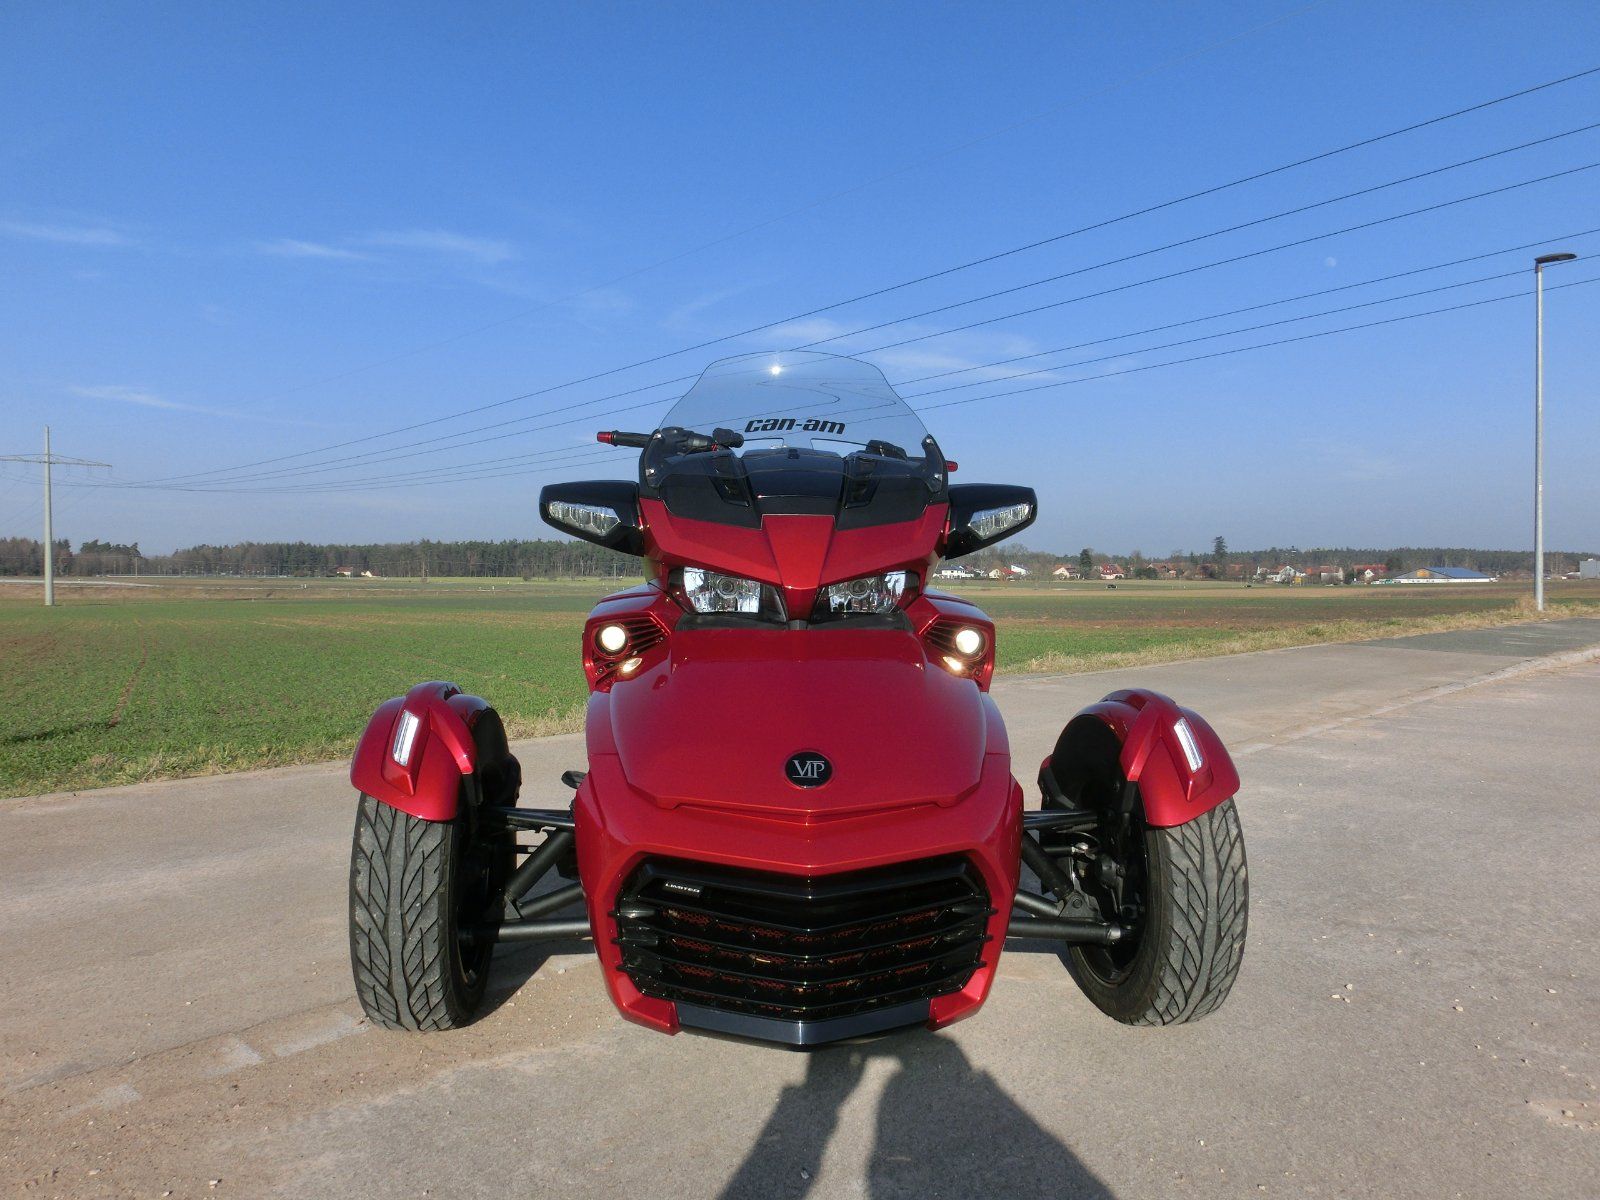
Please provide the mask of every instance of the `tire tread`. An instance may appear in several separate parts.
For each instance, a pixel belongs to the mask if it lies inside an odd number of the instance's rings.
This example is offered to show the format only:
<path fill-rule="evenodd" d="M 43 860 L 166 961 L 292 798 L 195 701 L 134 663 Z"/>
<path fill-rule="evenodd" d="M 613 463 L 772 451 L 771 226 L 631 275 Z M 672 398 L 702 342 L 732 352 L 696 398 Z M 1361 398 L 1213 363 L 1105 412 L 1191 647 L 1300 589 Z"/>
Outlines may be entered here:
<path fill-rule="evenodd" d="M 1241 967 L 1248 923 L 1248 877 L 1242 830 L 1233 798 L 1183 825 L 1147 832 L 1151 894 L 1139 959 L 1127 979 L 1113 987 L 1099 980 L 1083 966 L 1077 953 L 1068 960 L 1090 1000 L 1112 1017 L 1127 1024 L 1153 1026 L 1191 1022 L 1215 1012 L 1227 998 Z"/>
<path fill-rule="evenodd" d="M 358 1001 L 371 1021 L 388 1028 L 421 1031 L 457 1028 L 468 1019 L 457 993 L 448 923 L 453 825 L 416 819 L 363 794 L 358 805 L 350 881 L 350 948 Z"/>

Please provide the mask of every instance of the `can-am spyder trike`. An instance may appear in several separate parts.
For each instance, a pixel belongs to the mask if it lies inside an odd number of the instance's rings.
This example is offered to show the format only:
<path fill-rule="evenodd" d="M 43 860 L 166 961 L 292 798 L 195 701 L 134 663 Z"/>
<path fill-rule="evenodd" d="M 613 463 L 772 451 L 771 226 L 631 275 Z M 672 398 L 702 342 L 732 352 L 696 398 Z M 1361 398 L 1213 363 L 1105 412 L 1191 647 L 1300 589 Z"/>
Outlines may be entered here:
<path fill-rule="evenodd" d="M 562 776 L 575 793 L 570 809 L 519 808 L 520 770 L 494 708 L 446 682 L 423 683 L 378 708 L 358 746 L 350 776 L 360 796 L 350 882 L 351 947 L 358 998 L 374 1023 L 412 1031 L 461 1027 L 480 1008 L 496 943 L 591 938 L 612 1000 L 625 1017 L 668 1034 L 686 1028 L 802 1046 L 956 1021 L 983 1005 L 1008 937 L 1056 944 L 1092 1003 L 1120 1022 L 1161 1025 L 1195 1019 L 1219 1007 L 1238 973 L 1246 932 L 1247 885 L 1233 762 L 1207 722 L 1152 690 L 1117 690 L 1068 721 L 1040 770 L 1041 808 L 1026 811 L 991 686 L 996 627 L 972 602 L 927 587 L 930 568 L 1018 533 L 1036 518 L 1036 493 L 1022 486 L 950 484 L 953 464 L 877 369 L 857 360 L 797 352 L 738 357 L 712 365 L 652 433 L 600 432 L 599 441 L 640 451 L 637 480 L 557 484 L 542 489 L 540 516 L 561 531 L 645 559 L 647 583 L 601 600 L 583 625 L 588 770 Z"/>

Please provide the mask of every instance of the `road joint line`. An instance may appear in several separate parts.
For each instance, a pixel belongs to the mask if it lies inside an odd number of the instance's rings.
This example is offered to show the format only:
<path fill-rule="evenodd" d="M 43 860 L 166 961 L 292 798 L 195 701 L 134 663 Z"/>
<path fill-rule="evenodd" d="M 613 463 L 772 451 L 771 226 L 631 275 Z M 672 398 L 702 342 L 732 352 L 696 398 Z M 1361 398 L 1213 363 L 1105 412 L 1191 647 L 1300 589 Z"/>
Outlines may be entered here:
<path fill-rule="evenodd" d="M 1307 726 L 1265 741 L 1252 742 L 1232 751 L 1234 757 L 1245 757 L 1356 723 L 1395 712 L 1461 692 L 1539 672 L 1557 670 L 1600 660 L 1600 646 L 1591 646 L 1581 650 L 1529 659 L 1475 678 L 1436 686 L 1376 707 Z"/>

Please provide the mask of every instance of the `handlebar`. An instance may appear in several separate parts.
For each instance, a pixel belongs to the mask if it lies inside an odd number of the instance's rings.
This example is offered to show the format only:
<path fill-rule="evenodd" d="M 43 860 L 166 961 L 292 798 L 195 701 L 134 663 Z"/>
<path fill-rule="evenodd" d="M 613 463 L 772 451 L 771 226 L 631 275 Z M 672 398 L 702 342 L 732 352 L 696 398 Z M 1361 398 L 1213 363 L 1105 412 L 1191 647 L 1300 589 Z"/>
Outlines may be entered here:
<path fill-rule="evenodd" d="M 638 433 L 613 430 L 597 432 L 596 437 L 597 442 L 617 446 L 642 449 L 648 445 L 653 435 L 646 433 Z"/>
<path fill-rule="evenodd" d="M 684 430 L 663 431 L 674 434 L 675 449 L 677 453 L 692 453 L 709 451 L 718 448 L 737 449 L 743 447 L 744 439 L 742 434 L 729 429 L 717 428 L 709 436 Z M 621 447 L 642 449 L 648 446 L 654 438 L 654 434 L 613 430 L 597 432 L 596 436 L 597 442 Z"/>

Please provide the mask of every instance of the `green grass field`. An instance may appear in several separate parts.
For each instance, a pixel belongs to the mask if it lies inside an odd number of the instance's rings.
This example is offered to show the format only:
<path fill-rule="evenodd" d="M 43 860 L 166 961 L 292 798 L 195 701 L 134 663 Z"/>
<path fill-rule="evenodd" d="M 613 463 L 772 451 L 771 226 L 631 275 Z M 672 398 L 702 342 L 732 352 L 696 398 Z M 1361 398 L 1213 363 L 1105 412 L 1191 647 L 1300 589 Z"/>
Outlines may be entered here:
<path fill-rule="evenodd" d="M 347 754 L 373 706 L 423 678 L 447 678 L 492 700 L 515 736 L 575 727 L 585 693 L 576 644 L 583 613 L 612 585 L 601 581 L 210 581 L 132 587 L 64 585 L 56 610 L 41 608 L 37 586 L 0 585 L 0 667 L 14 701 L 9 730 L 0 736 L 0 795 L 15 795 L 335 758 Z M 1225 584 L 1123 583 L 1114 592 L 1096 584 L 1029 585 L 961 584 L 997 621 L 1001 671 L 1073 670 L 1499 621 L 1517 616 L 1524 589 L 1498 586 L 1249 588 Z M 1600 611 L 1600 586 L 1562 583 L 1550 593 L 1557 611 Z"/>

